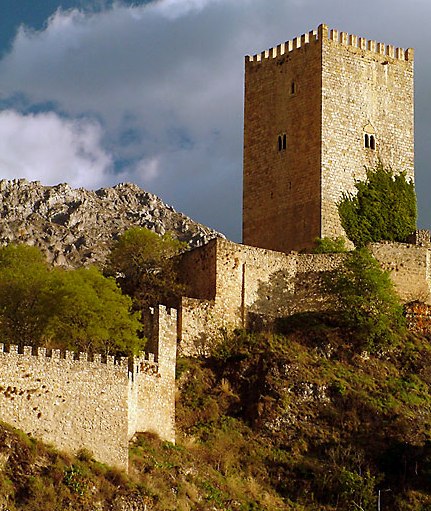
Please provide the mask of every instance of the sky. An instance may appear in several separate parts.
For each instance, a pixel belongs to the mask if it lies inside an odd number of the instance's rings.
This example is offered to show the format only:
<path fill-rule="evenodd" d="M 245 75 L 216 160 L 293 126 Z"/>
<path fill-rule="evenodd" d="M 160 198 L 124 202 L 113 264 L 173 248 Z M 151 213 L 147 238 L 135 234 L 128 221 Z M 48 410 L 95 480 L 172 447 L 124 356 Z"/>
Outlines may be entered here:
<path fill-rule="evenodd" d="M 61 0 L 0 0 L 0 179 L 24 178 L 50 185 L 67 182 L 72 186 L 95 189 L 123 182 L 135 183 L 196 220 L 220 231 L 235 242 L 241 240 L 243 101 L 244 55 L 257 53 L 316 28 L 321 22 L 343 31 L 397 46 L 415 48 L 416 160 L 416 186 L 419 208 L 419 227 L 431 228 L 431 51 L 429 47 L 430 0 L 236 0 L 149 0 L 145 1 Z"/>

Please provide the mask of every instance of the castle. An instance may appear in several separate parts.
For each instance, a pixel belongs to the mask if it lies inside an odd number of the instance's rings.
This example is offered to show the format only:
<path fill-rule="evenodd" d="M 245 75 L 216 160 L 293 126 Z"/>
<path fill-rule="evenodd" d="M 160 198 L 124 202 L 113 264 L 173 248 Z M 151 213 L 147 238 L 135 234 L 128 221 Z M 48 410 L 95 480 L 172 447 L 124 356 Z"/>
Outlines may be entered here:
<path fill-rule="evenodd" d="M 127 469 L 128 440 L 138 431 L 156 431 L 164 440 L 174 441 L 175 364 L 177 347 L 182 355 L 206 355 L 221 331 L 236 328 L 258 328 L 275 318 L 303 311 L 323 310 L 331 305 L 316 285 L 322 273 L 336 268 L 342 263 L 343 254 L 299 254 L 298 250 L 311 248 L 316 237 L 336 237 L 344 234 L 338 216 L 336 204 L 344 192 L 352 192 L 354 180 L 364 178 L 364 166 L 373 167 L 379 160 L 414 179 L 413 104 L 413 49 L 404 50 L 333 30 L 322 24 L 317 30 L 246 59 L 245 84 L 243 246 L 218 238 L 183 255 L 180 262 L 181 276 L 188 286 L 187 296 L 183 296 L 177 312 L 159 306 L 145 322 L 149 343 L 145 357 L 130 360 L 92 359 L 82 354 L 24 350 L 19 354 L 16 347 L 0 347 L 0 401 L 1 419 L 61 448 L 72 450 L 88 448 L 102 461 Z M 370 248 L 382 266 L 389 270 L 402 300 L 406 302 L 419 298 L 425 302 L 430 301 L 431 247 L 429 236 L 418 231 L 411 244 L 377 243 Z"/>
<path fill-rule="evenodd" d="M 334 269 L 342 262 L 342 256 L 309 254 L 294 252 L 312 248 L 316 237 L 345 237 L 336 205 L 344 193 L 354 192 L 354 182 L 365 178 L 365 167 L 374 167 L 379 161 L 397 171 L 405 171 L 408 179 L 414 180 L 414 156 L 413 49 L 405 50 L 334 30 L 320 24 L 318 29 L 245 59 L 243 226 L 243 246 L 217 239 L 184 255 L 180 272 L 189 287 L 188 298 L 183 298 L 179 312 L 179 349 L 184 354 L 206 353 L 209 341 L 223 328 L 246 327 L 297 312 L 320 310 L 329 307 L 328 297 L 319 294 L 318 280 L 320 273 Z M 390 270 L 397 289 L 404 303 L 419 298 L 429 300 L 431 267 L 429 238 L 420 233 L 413 244 L 374 244 L 372 251 L 383 267 Z"/>

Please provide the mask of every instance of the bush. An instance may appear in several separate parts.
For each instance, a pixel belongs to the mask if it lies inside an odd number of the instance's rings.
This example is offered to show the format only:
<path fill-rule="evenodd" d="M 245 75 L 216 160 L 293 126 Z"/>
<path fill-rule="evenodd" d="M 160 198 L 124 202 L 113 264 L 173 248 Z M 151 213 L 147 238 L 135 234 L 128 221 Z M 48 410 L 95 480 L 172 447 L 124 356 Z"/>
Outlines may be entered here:
<path fill-rule="evenodd" d="M 314 253 L 343 253 L 347 251 L 345 243 L 345 239 L 342 237 L 338 237 L 334 239 L 327 237 L 321 238 L 315 238 L 315 247 L 313 250 Z"/>
<path fill-rule="evenodd" d="M 366 181 L 357 181 L 355 185 L 357 194 L 344 194 L 338 206 L 341 223 L 348 237 L 356 247 L 362 247 L 369 243 L 383 240 L 394 241 L 405 241 L 406 237 L 416 229 L 417 210 L 416 205 L 416 199 L 413 182 L 407 180 L 405 172 L 395 175 L 391 169 L 385 169 L 380 162 L 374 169 L 366 169 Z"/>
<path fill-rule="evenodd" d="M 325 279 L 325 286 L 328 291 L 336 295 L 340 311 L 341 322 L 350 329 L 362 349 L 366 349 L 372 352 L 382 348 L 386 348 L 396 343 L 405 332 L 405 321 L 402 308 L 388 272 L 382 270 L 376 260 L 367 249 L 361 248 L 347 254 L 343 265 L 335 271 L 328 273 Z"/>

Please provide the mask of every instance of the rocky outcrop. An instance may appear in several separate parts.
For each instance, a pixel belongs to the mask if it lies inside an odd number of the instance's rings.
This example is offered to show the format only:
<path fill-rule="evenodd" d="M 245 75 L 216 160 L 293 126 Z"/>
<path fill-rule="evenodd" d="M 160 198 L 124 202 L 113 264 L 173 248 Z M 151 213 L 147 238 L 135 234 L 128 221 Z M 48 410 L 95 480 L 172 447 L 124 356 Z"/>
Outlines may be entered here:
<path fill-rule="evenodd" d="M 83 265 L 102 264 L 105 260 L 112 242 L 127 229 L 133 226 L 140 226 L 148 228 L 161 235 L 169 231 L 177 238 L 188 243 L 190 247 L 197 247 L 215 237 L 223 235 L 194 221 L 165 204 L 160 198 L 143 190 L 134 184 L 122 183 L 110 188 L 103 188 L 96 191 L 90 191 L 83 189 L 73 189 L 67 184 L 60 184 L 56 186 L 44 186 L 37 182 L 29 182 L 24 179 L 0 181 L 0 244 L 23 243 L 39 246 L 47 255 L 50 262 L 67 267 L 77 267 Z"/>

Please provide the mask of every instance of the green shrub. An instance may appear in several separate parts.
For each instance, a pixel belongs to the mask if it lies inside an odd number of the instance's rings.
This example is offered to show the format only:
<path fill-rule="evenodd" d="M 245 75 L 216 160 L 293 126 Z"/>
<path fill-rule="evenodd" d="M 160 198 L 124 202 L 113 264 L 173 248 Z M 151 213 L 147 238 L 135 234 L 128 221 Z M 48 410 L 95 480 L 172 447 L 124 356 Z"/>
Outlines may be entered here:
<path fill-rule="evenodd" d="M 315 246 L 313 250 L 314 253 L 342 253 L 348 251 L 345 243 L 345 239 L 342 237 L 338 237 L 334 239 L 327 237 L 321 238 L 315 238 Z"/>
<path fill-rule="evenodd" d="M 367 249 L 361 248 L 347 254 L 343 265 L 335 271 L 328 273 L 325 279 L 326 289 L 331 293 L 335 294 L 340 308 L 339 315 L 341 323 L 352 330 L 352 335 L 358 341 L 360 349 L 366 349 L 372 352 L 395 344 L 405 332 L 405 322 L 401 304 L 392 284 L 389 273 L 381 269 L 377 261 Z"/>
<path fill-rule="evenodd" d="M 383 240 L 396 241 L 402 241 L 416 229 L 417 210 L 416 205 L 416 199 L 413 182 L 406 179 L 406 173 L 395 174 L 390 168 L 386 170 L 380 162 L 374 169 L 366 169 L 366 180 L 355 182 L 356 194 L 345 193 L 338 205 L 341 223 L 348 237 L 356 247 L 362 247 L 369 243 Z"/>

